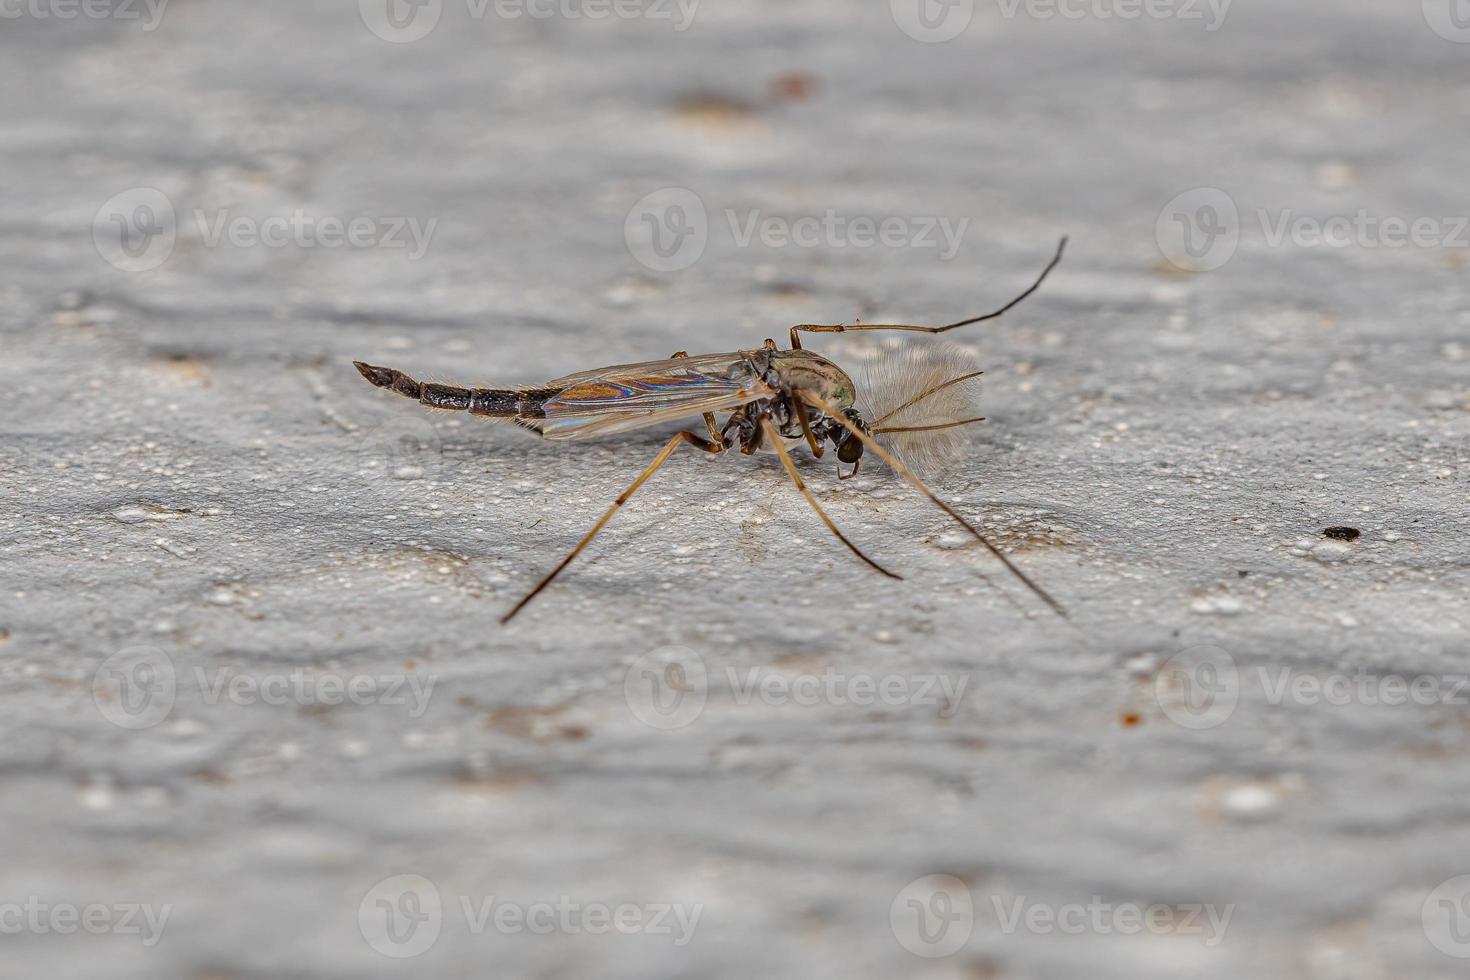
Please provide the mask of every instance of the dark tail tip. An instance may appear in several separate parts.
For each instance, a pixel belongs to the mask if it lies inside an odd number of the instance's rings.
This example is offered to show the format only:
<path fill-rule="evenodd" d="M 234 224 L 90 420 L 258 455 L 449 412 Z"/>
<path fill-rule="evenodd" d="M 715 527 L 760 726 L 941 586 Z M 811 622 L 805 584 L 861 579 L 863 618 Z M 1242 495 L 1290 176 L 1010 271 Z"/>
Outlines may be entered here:
<path fill-rule="evenodd" d="M 363 362 L 353 361 L 354 365 L 365 379 L 375 386 L 391 390 L 410 398 L 419 399 L 421 395 L 421 387 L 418 382 L 398 370 L 370 365 Z"/>
<path fill-rule="evenodd" d="M 353 361 L 354 365 L 363 377 L 368 381 L 378 387 L 391 387 L 396 373 L 390 369 L 370 365 L 360 361 Z"/>

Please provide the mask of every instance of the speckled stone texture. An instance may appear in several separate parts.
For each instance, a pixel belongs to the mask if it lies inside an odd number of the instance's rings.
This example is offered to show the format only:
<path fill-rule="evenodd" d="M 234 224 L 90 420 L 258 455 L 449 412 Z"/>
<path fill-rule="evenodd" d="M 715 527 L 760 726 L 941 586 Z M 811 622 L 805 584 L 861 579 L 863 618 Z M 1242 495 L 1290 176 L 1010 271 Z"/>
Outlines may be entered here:
<path fill-rule="evenodd" d="M 626 6 L 600 20 L 593 5 L 399 4 L 393 22 L 379 0 L 175 0 L 151 23 L 148 6 L 26 0 L 0 26 L 0 932 L 0 976 L 32 978 L 747 977 L 1449 979 L 1470 969 L 1470 601 L 1470 233 L 1470 35 L 1438 0 L 1149 4 L 992 0 L 944 5 L 757 0 Z M 497 618 L 572 545 L 669 436 L 667 428 L 570 446 L 416 405 L 363 384 L 353 358 L 464 383 L 529 383 L 604 364 L 753 346 L 799 322 L 943 322 L 995 306 L 1025 286 L 1065 232 L 1073 245 L 1047 287 L 1003 321 L 950 335 L 984 365 L 986 425 L 936 488 L 1070 609 L 1063 623 L 877 462 L 839 484 L 830 456 L 801 470 L 834 519 L 905 582 L 873 575 L 826 534 L 771 458 L 676 456 L 556 585 L 507 628 Z M 883 343 L 849 335 L 810 343 L 858 374 Z"/>

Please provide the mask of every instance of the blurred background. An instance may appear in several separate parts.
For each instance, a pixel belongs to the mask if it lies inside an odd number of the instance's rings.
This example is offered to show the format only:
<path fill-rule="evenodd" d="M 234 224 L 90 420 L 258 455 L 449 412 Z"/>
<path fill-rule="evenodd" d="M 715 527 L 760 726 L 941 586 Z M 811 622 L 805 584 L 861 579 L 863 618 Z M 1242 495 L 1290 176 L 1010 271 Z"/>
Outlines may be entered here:
<path fill-rule="evenodd" d="M 1467 494 L 1470 490 L 1470 7 L 1458 0 L 143 0 L 0 0 L 0 746 L 0 975 L 23 977 L 491 977 L 1388 978 L 1463 977 L 1470 954 Z M 462 384 L 531 383 L 607 364 L 755 346 L 803 322 L 947 322 L 995 307 L 1029 284 L 1065 233 L 1072 247 L 1046 288 L 1004 320 L 950 336 L 986 369 L 985 415 L 969 457 L 934 485 L 1070 609 L 1063 624 L 877 464 L 839 486 L 827 461 L 802 463 L 807 482 L 856 542 L 907 580 L 874 577 L 825 534 L 772 460 L 675 458 L 564 577 L 507 629 L 497 618 L 576 541 L 667 438 L 655 431 L 571 447 L 413 405 L 363 384 L 353 358 Z M 878 334 L 809 343 L 855 374 L 894 345 Z"/>

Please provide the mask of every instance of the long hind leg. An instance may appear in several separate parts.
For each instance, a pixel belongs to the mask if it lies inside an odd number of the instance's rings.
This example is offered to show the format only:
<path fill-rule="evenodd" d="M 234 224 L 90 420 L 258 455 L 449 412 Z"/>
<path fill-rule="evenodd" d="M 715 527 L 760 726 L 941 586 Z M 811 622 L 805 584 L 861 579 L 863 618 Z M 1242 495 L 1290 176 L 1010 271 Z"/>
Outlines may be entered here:
<path fill-rule="evenodd" d="M 779 456 L 783 465 L 794 484 L 830 531 L 856 556 L 875 570 L 890 578 L 902 580 L 902 576 L 896 574 L 886 569 L 868 557 L 853 543 L 849 540 L 830 518 L 811 493 L 800 476 L 776 429 L 769 419 L 761 419 L 761 425 Z"/>
<path fill-rule="evenodd" d="M 667 461 L 681 444 L 687 443 L 711 453 L 724 452 L 724 446 L 718 442 L 710 442 L 693 433 L 681 432 L 675 435 L 642 473 L 614 502 L 593 527 L 580 541 L 571 552 L 501 619 L 502 625 L 510 620 L 558 576 L 598 534 L 618 511 L 657 470 Z"/>
<path fill-rule="evenodd" d="M 1065 610 L 1057 600 L 1021 570 L 983 534 L 945 502 L 870 435 L 852 423 L 841 411 L 810 392 L 804 392 L 800 395 L 816 409 L 823 412 L 846 429 L 899 475 L 925 496 L 941 510 L 962 526 L 990 552 L 1008 571 L 1063 619 L 1069 619 Z"/>

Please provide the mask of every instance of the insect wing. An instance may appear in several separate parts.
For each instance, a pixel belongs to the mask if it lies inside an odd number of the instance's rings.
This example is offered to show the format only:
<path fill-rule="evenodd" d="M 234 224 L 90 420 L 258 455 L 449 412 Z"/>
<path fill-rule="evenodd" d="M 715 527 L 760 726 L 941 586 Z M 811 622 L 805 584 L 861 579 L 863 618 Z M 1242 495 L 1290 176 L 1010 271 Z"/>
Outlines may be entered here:
<path fill-rule="evenodd" d="M 718 376 L 731 372 L 754 372 L 754 365 L 749 363 L 753 352 L 738 352 L 706 354 L 608 366 L 576 373 L 546 382 L 545 388 L 567 389 L 585 382 L 595 381 L 610 377 L 632 377 L 691 372 L 697 374 Z"/>
<path fill-rule="evenodd" d="M 538 426 L 546 439 L 571 440 L 635 430 L 679 418 L 710 412 L 729 411 L 774 393 L 745 353 L 703 355 L 617 366 L 573 375 L 548 383 L 549 387 L 567 386 L 543 406 L 545 418 Z"/>

